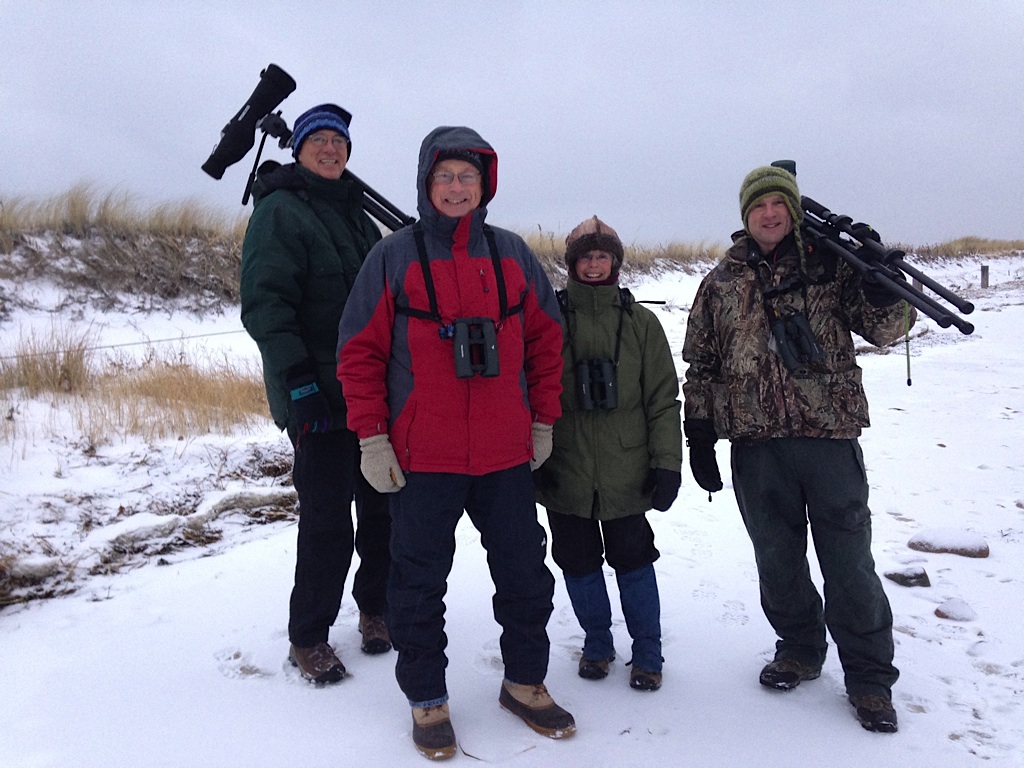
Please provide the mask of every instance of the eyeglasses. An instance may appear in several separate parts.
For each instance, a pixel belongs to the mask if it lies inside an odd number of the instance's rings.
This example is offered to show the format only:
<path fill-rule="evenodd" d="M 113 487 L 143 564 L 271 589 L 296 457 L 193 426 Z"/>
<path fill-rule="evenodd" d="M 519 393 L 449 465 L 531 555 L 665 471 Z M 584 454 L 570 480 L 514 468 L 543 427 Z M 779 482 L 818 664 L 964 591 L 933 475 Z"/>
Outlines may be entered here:
<path fill-rule="evenodd" d="M 466 185 L 470 185 L 478 182 L 481 178 L 481 173 L 474 171 L 468 171 L 457 174 L 447 171 L 437 171 L 432 174 L 432 178 L 435 183 L 446 185 L 451 184 L 455 180 L 456 176 L 461 184 Z"/>
<path fill-rule="evenodd" d="M 348 140 L 340 135 L 330 137 L 320 134 L 314 134 L 307 139 L 314 145 L 321 148 L 326 146 L 330 142 L 335 149 L 340 149 L 343 147 L 347 147 Z"/>

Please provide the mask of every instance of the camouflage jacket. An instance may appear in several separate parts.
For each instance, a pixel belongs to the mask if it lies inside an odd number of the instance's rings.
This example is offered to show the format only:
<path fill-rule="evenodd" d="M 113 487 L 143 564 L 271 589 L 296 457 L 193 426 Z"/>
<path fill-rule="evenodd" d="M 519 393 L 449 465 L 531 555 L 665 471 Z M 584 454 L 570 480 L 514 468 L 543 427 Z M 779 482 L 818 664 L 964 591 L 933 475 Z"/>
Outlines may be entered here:
<path fill-rule="evenodd" d="M 916 321 L 916 311 L 901 301 L 887 308 L 872 307 L 863 296 L 860 276 L 844 261 L 833 257 L 827 262 L 805 251 L 805 260 L 798 259 L 796 241 L 791 237 L 781 244 L 773 264 L 764 260 L 750 237 L 740 232 L 723 260 L 703 279 L 692 304 L 682 354 L 688 366 L 683 387 L 685 419 L 711 419 L 719 436 L 744 441 L 796 436 L 844 439 L 855 437 L 869 424 L 868 406 L 851 332 L 880 347 L 894 343 Z M 823 352 L 819 360 L 792 371 L 782 361 L 771 331 L 772 322 L 802 313 Z"/>

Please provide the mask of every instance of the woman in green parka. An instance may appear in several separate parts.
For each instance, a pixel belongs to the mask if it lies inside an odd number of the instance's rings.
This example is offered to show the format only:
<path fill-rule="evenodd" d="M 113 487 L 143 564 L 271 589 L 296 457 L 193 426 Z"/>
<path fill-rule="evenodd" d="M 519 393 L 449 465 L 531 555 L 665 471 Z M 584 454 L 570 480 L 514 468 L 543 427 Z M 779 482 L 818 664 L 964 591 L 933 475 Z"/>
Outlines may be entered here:
<path fill-rule="evenodd" d="M 586 635 L 578 672 L 583 679 L 604 679 L 615 654 L 611 630 L 611 609 L 602 566 L 605 559 L 615 572 L 623 612 L 632 643 L 630 686 L 639 690 L 658 690 L 662 679 L 660 604 L 653 562 L 659 557 L 652 529 L 644 514 L 651 509 L 668 510 L 679 491 L 682 454 L 678 381 L 669 344 L 658 318 L 617 284 L 624 253 L 622 244 L 614 230 L 594 216 L 577 226 L 567 238 L 565 259 L 569 277 L 565 291 L 559 291 L 563 329 L 562 417 L 555 423 L 551 458 L 535 473 L 538 501 L 547 508 L 553 558 L 562 571 L 575 613 Z"/>

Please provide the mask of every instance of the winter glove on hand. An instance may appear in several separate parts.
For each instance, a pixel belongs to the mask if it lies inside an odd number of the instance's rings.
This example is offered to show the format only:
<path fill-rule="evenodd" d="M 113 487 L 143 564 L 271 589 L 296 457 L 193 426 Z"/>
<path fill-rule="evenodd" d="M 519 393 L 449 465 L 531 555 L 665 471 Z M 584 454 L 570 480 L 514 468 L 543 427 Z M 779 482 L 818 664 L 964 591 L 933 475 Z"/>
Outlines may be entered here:
<path fill-rule="evenodd" d="M 683 424 L 689 450 L 689 461 L 692 474 L 699 486 L 710 493 L 721 490 L 723 486 L 715 454 L 714 443 L 718 440 L 712 420 L 707 419 L 686 419 Z"/>
<path fill-rule="evenodd" d="M 643 491 L 645 494 L 652 493 L 651 504 L 656 511 L 667 511 L 676 498 L 681 484 L 681 473 L 661 468 L 654 468 L 649 471 Z"/>
<path fill-rule="evenodd" d="M 901 298 L 881 284 L 872 280 L 866 275 L 862 277 L 861 284 L 862 290 L 865 300 L 874 307 L 881 308 L 889 307 L 899 302 Z"/>
<path fill-rule="evenodd" d="M 292 368 L 286 374 L 286 386 L 290 394 L 290 410 L 299 434 L 328 432 L 332 424 L 332 416 L 329 402 L 316 383 L 315 367 L 308 362 Z"/>
<path fill-rule="evenodd" d="M 405 478 L 387 434 L 378 434 L 359 440 L 361 455 L 360 469 L 363 475 L 372 487 L 380 493 L 395 493 L 407 484 Z"/>
<path fill-rule="evenodd" d="M 533 422 L 532 428 L 533 456 L 530 461 L 531 470 L 536 470 L 551 456 L 553 445 L 553 425 L 545 424 L 538 422 Z"/>

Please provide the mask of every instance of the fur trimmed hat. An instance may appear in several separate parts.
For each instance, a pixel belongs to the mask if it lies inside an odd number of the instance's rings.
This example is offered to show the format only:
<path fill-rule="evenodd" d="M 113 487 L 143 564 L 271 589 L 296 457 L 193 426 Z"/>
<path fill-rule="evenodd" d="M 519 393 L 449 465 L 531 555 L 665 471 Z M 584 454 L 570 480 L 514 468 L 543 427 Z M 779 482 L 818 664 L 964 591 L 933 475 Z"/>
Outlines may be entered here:
<path fill-rule="evenodd" d="M 304 140 L 311 134 L 319 130 L 328 129 L 336 131 L 347 140 L 348 148 L 348 155 L 351 156 L 351 143 L 349 125 L 352 117 L 349 112 L 334 104 L 321 104 L 310 109 L 299 116 L 295 121 L 291 141 L 293 157 L 297 158 Z"/>
<path fill-rule="evenodd" d="M 612 275 L 616 277 L 624 261 L 624 250 L 620 239 L 615 230 L 603 222 L 595 215 L 582 222 L 574 228 L 566 238 L 565 262 L 570 274 L 574 274 L 576 263 L 580 256 L 593 250 L 608 252 L 613 258 Z"/>
<path fill-rule="evenodd" d="M 740 211 L 744 226 L 746 229 L 749 212 L 755 203 L 768 195 L 777 194 L 783 197 L 789 209 L 795 227 L 798 227 L 803 218 L 803 208 L 796 178 L 793 174 L 777 166 L 763 166 L 753 170 L 743 180 L 739 193 Z"/>

